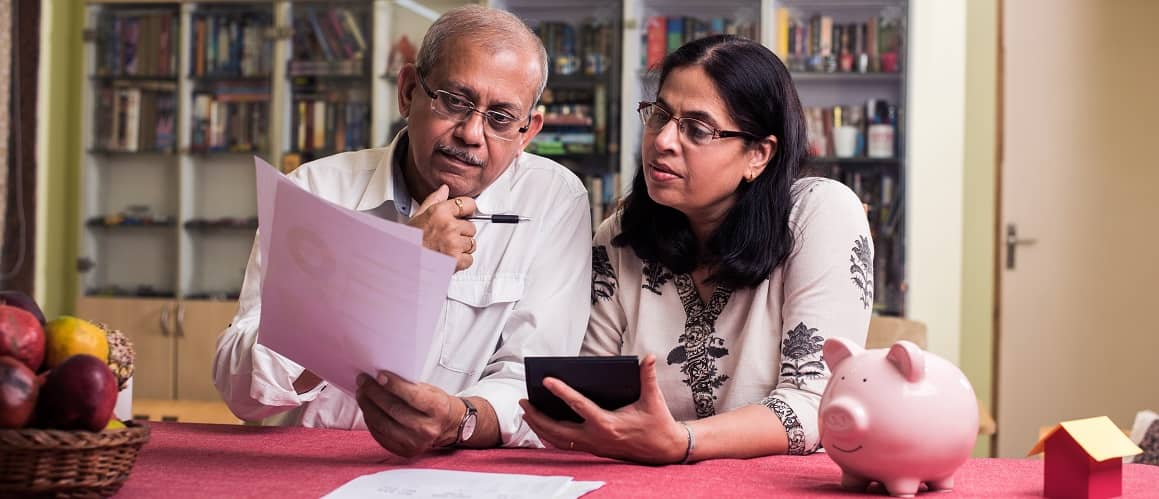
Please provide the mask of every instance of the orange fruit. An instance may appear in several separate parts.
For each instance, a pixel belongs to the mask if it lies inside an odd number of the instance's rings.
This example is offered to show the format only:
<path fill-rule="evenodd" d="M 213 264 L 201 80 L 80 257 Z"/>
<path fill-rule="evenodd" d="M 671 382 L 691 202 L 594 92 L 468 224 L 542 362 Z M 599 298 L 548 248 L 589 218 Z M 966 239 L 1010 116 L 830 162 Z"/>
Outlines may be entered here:
<path fill-rule="evenodd" d="M 107 337 L 103 330 L 91 322 L 71 316 L 62 316 L 45 325 L 46 341 L 45 364 L 48 368 L 53 368 L 59 365 L 70 356 L 78 354 L 88 354 L 98 358 L 104 362 L 108 363 L 109 347 Z"/>

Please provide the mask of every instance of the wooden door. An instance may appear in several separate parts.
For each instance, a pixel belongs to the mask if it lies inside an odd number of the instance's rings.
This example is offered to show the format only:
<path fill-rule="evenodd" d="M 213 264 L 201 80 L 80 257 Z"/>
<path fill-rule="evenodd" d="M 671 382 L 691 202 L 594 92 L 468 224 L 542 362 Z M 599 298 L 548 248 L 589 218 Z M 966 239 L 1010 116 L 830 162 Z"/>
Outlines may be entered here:
<path fill-rule="evenodd" d="M 177 335 L 177 387 L 176 395 L 179 400 L 194 400 L 221 401 L 220 396 L 213 383 L 212 374 L 212 365 L 215 354 L 217 337 L 229 324 L 237 310 L 237 302 L 213 301 L 196 301 L 186 300 L 179 304 Z"/>
<path fill-rule="evenodd" d="M 175 355 L 173 337 L 174 329 L 173 316 L 175 309 L 175 301 L 164 299 L 83 297 L 77 299 L 76 316 L 101 322 L 121 331 L 132 341 L 135 353 L 133 384 L 133 398 L 170 399 L 174 396 L 174 367 Z"/>
<path fill-rule="evenodd" d="M 1036 440 L 1039 428 L 1069 419 L 1108 415 L 1121 427 L 1129 427 L 1137 410 L 1159 408 L 1159 375 L 1154 367 L 1159 349 L 1159 330 L 1153 315 L 1159 308 L 1159 229 L 1159 167 L 1155 159 L 1159 96 L 1154 87 L 1159 75 L 1154 55 L 1159 43 L 1159 2 L 1148 0 L 1004 0 L 1003 5 L 1003 122 L 1001 175 L 999 319 L 997 372 L 998 456 L 1024 456 Z M 1014 242 L 1028 244 L 1005 245 L 1007 227 L 1015 227 Z"/>

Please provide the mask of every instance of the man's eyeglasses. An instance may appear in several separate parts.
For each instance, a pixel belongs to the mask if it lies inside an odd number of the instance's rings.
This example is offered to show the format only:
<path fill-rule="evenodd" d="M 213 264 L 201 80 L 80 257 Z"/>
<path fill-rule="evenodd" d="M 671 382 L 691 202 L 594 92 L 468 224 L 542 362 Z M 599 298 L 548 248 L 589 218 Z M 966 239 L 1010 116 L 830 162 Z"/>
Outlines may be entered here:
<path fill-rule="evenodd" d="M 464 96 L 443 90 L 431 90 L 426 84 L 421 71 L 417 72 L 419 83 L 431 100 L 431 110 L 438 115 L 458 123 L 467 121 L 472 113 L 479 113 L 485 120 L 484 132 L 486 136 L 504 141 L 513 141 L 518 134 L 526 133 L 530 127 L 531 115 L 528 115 L 526 123 L 521 127 L 517 126 L 520 119 L 504 112 L 495 110 L 479 111 L 475 104 Z"/>
<path fill-rule="evenodd" d="M 707 145 L 717 139 L 736 137 L 746 137 L 756 139 L 755 135 L 747 132 L 723 130 L 715 128 L 702 121 L 692 118 L 674 116 L 656 102 L 641 101 L 637 109 L 646 132 L 655 134 L 660 132 L 670 122 L 676 119 L 679 135 L 688 143 L 700 146 Z"/>

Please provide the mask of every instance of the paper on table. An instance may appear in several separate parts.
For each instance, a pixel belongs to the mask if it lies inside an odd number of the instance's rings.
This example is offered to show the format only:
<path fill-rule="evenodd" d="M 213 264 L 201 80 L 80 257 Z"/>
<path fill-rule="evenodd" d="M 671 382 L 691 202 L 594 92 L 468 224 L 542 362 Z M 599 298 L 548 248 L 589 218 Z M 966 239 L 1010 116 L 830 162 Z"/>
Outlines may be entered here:
<path fill-rule="evenodd" d="M 594 481 L 573 481 L 571 477 L 489 473 L 425 469 L 396 469 L 358 477 L 326 495 L 324 499 L 393 498 L 400 497 L 412 498 L 503 499 L 576 498 L 601 487 L 605 483 Z"/>
<path fill-rule="evenodd" d="M 296 362 L 342 390 L 353 394 L 357 374 L 389 370 L 409 380 L 419 380 L 428 360 L 437 321 L 455 263 L 450 257 L 424 249 L 415 229 L 340 207 L 308 193 L 257 159 L 260 228 L 259 251 L 265 255 L 260 330 L 258 342 Z"/>

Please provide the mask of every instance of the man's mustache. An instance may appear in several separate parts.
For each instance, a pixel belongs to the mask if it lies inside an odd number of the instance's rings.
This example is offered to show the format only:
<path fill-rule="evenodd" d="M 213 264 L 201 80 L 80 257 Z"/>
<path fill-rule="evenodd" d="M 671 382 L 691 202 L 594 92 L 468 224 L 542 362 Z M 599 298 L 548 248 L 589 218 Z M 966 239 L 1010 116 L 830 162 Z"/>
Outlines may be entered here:
<path fill-rule="evenodd" d="M 484 166 L 484 161 L 466 151 L 442 144 L 435 144 L 435 151 L 441 153 L 451 156 L 460 161 L 470 165 L 479 167 Z"/>

